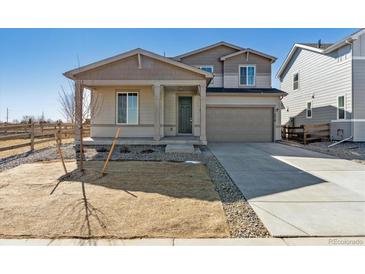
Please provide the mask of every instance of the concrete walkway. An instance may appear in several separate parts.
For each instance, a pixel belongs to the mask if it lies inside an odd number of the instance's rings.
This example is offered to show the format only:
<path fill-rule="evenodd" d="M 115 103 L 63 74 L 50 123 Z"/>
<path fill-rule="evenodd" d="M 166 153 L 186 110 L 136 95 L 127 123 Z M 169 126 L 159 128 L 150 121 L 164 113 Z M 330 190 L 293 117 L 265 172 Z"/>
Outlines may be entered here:
<path fill-rule="evenodd" d="M 365 246 L 365 237 L 345 237 L 341 238 L 229 238 L 207 239 L 175 239 L 171 238 L 161 239 L 135 239 L 127 240 L 105 239 L 93 239 L 89 240 L 79 239 L 60 239 L 56 240 L 46 239 L 0 239 L 0 246 L 308 246 Z"/>
<path fill-rule="evenodd" d="M 285 145 L 272 143 L 214 143 L 209 145 L 210 149 L 222 164 L 267 228 L 271 235 L 278 237 L 343 236 L 365 236 L 365 165 L 339 159 L 323 154 Z"/>

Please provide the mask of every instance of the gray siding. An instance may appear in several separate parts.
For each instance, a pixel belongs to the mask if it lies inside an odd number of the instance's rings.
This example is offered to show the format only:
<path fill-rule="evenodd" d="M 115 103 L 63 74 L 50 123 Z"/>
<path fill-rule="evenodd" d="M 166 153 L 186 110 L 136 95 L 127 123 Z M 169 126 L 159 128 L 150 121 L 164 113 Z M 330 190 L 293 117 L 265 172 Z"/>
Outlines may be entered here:
<path fill-rule="evenodd" d="M 354 41 L 353 46 L 353 55 L 356 56 L 365 56 L 365 34 L 362 34 L 358 39 Z"/>
<path fill-rule="evenodd" d="M 294 55 L 280 79 L 281 83 L 281 89 L 289 94 L 282 100 L 285 107 L 282 111 L 282 124 L 287 124 L 292 116 L 295 121 L 295 125 L 327 123 L 337 119 L 337 96 L 345 95 L 345 101 L 346 119 L 351 119 L 352 105 L 352 78 L 351 73 L 352 69 L 351 46 L 346 46 L 328 55 L 321 54 L 308 50 L 298 49 Z M 299 72 L 299 89 L 293 91 L 293 74 Z M 306 102 L 312 101 L 312 118 L 306 118 Z"/>
<path fill-rule="evenodd" d="M 223 62 L 219 60 L 221 57 L 232 53 L 238 50 L 225 46 L 219 46 L 214 48 L 207 50 L 185 57 L 181 59 L 181 62 L 189 65 L 198 67 L 204 65 L 213 66 L 213 72 L 215 76 L 212 81 L 209 85 L 209 87 L 223 87 Z"/>
<path fill-rule="evenodd" d="M 189 65 L 196 66 L 206 65 L 210 65 L 214 66 L 214 73 L 217 74 L 222 74 L 223 72 L 223 64 L 220 60 L 221 57 L 232 53 L 238 51 L 238 50 L 225 46 L 221 46 L 215 47 L 211 49 L 207 50 L 191 55 L 188 56 L 181 59 L 181 62 Z"/>
<path fill-rule="evenodd" d="M 353 90 L 354 104 L 353 108 L 354 114 L 354 119 L 365 119 L 365 33 L 358 38 L 358 39 L 354 41 L 353 48 Z"/>
<path fill-rule="evenodd" d="M 354 106 L 353 104 L 354 112 L 354 119 L 365 119 L 365 60 L 353 60 L 353 92 Z"/>

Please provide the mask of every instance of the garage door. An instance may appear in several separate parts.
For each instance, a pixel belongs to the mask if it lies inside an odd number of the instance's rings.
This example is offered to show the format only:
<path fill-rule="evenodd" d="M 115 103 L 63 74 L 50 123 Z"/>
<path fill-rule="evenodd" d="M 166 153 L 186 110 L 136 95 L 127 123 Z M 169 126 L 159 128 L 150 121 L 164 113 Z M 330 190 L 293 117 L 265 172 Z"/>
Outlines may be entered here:
<path fill-rule="evenodd" d="M 207 140 L 213 142 L 269 142 L 273 141 L 273 108 L 265 107 L 207 107 Z"/>

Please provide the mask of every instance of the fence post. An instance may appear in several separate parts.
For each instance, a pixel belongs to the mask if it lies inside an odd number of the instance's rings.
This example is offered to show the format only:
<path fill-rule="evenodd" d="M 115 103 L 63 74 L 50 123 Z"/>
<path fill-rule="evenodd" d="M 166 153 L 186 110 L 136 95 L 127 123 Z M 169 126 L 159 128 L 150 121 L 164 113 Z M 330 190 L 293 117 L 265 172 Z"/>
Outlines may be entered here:
<path fill-rule="evenodd" d="M 303 142 L 305 146 L 307 143 L 307 130 L 306 125 L 303 125 Z"/>
<path fill-rule="evenodd" d="M 31 128 L 30 137 L 31 141 L 30 146 L 32 153 L 34 150 L 34 139 L 35 131 L 34 122 L 31 122 L 31 126 L 30 130 Z"/>

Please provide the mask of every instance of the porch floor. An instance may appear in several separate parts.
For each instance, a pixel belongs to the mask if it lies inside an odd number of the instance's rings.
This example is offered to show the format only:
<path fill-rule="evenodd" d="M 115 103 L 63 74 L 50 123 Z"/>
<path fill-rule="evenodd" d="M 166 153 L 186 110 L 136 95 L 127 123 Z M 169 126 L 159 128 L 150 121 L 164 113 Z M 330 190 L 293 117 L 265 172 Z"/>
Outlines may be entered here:
<path fill-rule="evenodd" d="M 206 143 L 202 142 L 198 136 L 171 136 L 167 137 L 164 137 L 157 141 L 152 138 L 148 137 L 143 137 L 123 138 L 119 138 L 117 145 L 158 145 L 179 144 L 202 145 L 206 145 Z M 84 141 L 84 145 L 111 145 L 114 138 L 106 137 L 88 137 L 83 139 Z M 80 143 L 77 140 L 76 144 Z"/>

